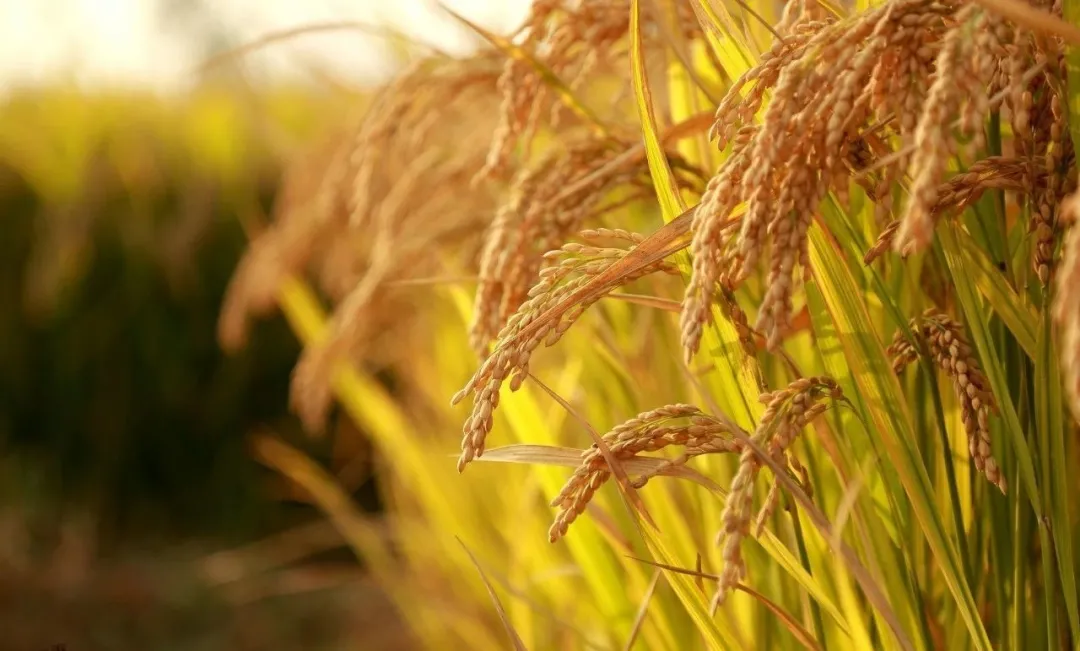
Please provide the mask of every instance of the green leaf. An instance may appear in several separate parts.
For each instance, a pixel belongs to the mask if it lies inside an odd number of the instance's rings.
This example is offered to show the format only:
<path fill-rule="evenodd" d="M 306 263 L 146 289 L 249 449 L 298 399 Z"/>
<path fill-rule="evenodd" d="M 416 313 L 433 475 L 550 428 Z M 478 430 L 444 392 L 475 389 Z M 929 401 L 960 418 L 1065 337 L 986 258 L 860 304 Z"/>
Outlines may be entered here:
<path fill-rule="evenodd" d="M 649 85 L 644 63 L 641 27 L 641 10 L 639 0 L 632 0 L 630 19 L 630 60 L 632 80 L 646 151 L 647 159 L 656 194 L 660 204 L 665 224 L 670 222 L 687 209 L 676 183 L 660 138 Z"/>
<path fill-rule="evenodd" d="M 1080 638 L 1080 608 L 1077 601 L 1076 573 L 1073 555 L 1074 551 L 1067 480 L 1070 475 L 1065 443 L 1064 402 L 1056 348 L 1054 344 L 1050 309 L 1043 309 L 1039 333 L 1039 353 L 1035 361 L 1036 420 L 1040 431 L 1040 454 L 1044 460 L 1044 476 L 1048 476 L 1047 505 L 1056 552 L 1067 616 L 1074 640 Z"/>
<path fill-rule="evenodd" d="M 783 544 L 775 534 L 768 530 L 764 530 L 761 536 L 755 539 L 764 549 L 821 607 L 837 624 L 842 631 L 850 635 L 850 625 L 840 610 L 821 585 L 811 574 L 804 569 L 797 558 Z"/>
<path fill-rule="evenodd" d="M 1038 314 L 1025 295 L 1017 293 L 1009 283 L 1005 275 L 999 271 L 967 232 L 955 228 L 958 252 L 971 280 L 1012 333 L 1027 355 L 1034 360 L 1039 352 L 1036 345 L 1036 334 L 1038 330 Z"/>
<path fill-rule="evenodd" d="M 938 243 L 943 251 L 966 322 L 1000 408 L 1005 431 L 1009 437 L 1017 454 L 1020 476 L 1037 517 L 1041 519 L 1040 493 L 1037 484 L 1033 459 L 1013 403 L 1003 368 L 989 330 L 989 315 L 985 313 L 971 279 L 971 274 L 960 252 L 955 225 L 947 220 L 938 227 Z"/>
<path fill-rule="evenodd" d="M 479 562 L 473 553 L 460 538 L 456 538 L 476 569 L 491 599 L 497 614 L 515 651 L 528 651 L 508 615 L 498 595 Z"/>
<path fill-rule="evenodd" d="M 686 213 L 685 204 L 677 186 L 660 139 L 642 53 L 641 12 L 639 0 L 633 0 L 631 6 L 630 36 L 631 40 L 630 56 L 633 84 L 651 176 L 665 223 L 670 223 Z M 744 427 L 752 427 L 762 410 L 756 399 L 758 393 L 756 379 L 740 353 L 730 355 L 726 354 L 716 355 L 721 381 L 714 385 L 721 405 L 738 424 Z M 733 325 L 717 313 L 713 327 L 708 330 L 705 337 L 705 344 L 711 350 L 741 350 L 738 345 L 738 335 Z M 686 254 L 680 254 L 680 265 L 686 270 L 689 266 Z"/>
<path fill-rule="evenodd" d="M 858 391 L 861 396 L 864 421 L 876 430 L 907 494 L 911 506 L 974 645 L 981 651 L 990 651 L 992 647 L 963 571 L 960 556 L 935 506 L 933 488 L 915 443 L 913 427 L 899 383 L 872 326 L 863 298 L 849 270 L 825 231 L 816 222 L 810 230 L 810 251 L 812 271 L 834 322 Z"/>
<path fill-rule="evenodd" d="M 666 578 L 705 640 L 709 649 L 719 649 L 730 650 L 744 648 L 726 625 L 720 623 L 711 615 L 703 593 L 696 586 L 692 577 L 677 571 L 665 569 Z M 672 555 L 655 529 L 650 525 L 643 522 L 641 528 L 647 546 L 654 559 L 662 566 L 679 567 L 683 565 Z"/>

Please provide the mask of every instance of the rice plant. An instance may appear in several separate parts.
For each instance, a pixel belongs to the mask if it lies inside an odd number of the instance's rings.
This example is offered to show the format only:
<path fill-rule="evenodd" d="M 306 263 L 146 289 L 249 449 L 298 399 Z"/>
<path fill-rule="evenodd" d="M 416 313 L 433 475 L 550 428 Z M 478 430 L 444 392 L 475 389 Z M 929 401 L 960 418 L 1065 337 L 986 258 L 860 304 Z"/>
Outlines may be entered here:
<path fill-rule="evenodd" d="M 1076 562 L 1076 426 L 1080 411 L 1080 237 L 1076 222 L 1076 43 L 1072 3 L 1028 4 L 1020 0 L 744 3 L 739 0 L 537 0 L 518 33 L 492 34 L 454 14 L 492 46 L 470 58 L 423 57 L 401 75 L 318 164 L 299 162 L 274 224 L 254 241 L 224 309 L 224 341 L 239 343 L 249 314 L 280 305 L 307 343 L 293 382 L 294 405 L 313 431 L 320 428 L 334 396 L 378 443 L 392 512 L 389 535 L 365 528 L 327 474 L 278 442 L 264 441 L 268 460 L 311 490 L 393 594 L 421 639 L 432 648 L 867 649 L 1075 649 L 1080 642 Z M 335 303 L 327 320 L 303 279 L 315 277 Z M 405 381 L 392 395 L 371 379 L 387 366 Z M 450 455 L 453 423 L 462 424 L 456 468 Z"/>

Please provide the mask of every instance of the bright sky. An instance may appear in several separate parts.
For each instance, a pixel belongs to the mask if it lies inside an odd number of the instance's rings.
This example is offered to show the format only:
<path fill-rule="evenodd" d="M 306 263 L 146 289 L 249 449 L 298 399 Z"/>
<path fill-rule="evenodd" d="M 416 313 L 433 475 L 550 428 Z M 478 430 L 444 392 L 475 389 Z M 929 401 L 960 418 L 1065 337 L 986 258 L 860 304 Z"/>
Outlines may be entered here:
<path fill-rule="evenodd" d="M 67 81 L 89 87 L 101 85 L 150 86 L 163 90 L 181 88 L 192 80 L 191 72 L 207 54 L 208 40 L 216 48 L 247 42 L 274 31 L 316 23 L 347 20 L 395 27 L 419 39 L 455 53 L 466 50 L 470 41 L 468 34 L 442 12 L 434 0 L 0 0 L 0 94 L 20 85 Z M 388 72 L 389 59 L 379 37 L 349 31 L 306 35 L 244 59 L 247 69 L 255 73 L 282 76 L 304 75 L 312 63 L 336 76 L 359 82 L 377 80 Z M 524 15 L 527 0 L 445 0 L 445 4 L 480 24 L 504 32 L 516 27 Z"/>

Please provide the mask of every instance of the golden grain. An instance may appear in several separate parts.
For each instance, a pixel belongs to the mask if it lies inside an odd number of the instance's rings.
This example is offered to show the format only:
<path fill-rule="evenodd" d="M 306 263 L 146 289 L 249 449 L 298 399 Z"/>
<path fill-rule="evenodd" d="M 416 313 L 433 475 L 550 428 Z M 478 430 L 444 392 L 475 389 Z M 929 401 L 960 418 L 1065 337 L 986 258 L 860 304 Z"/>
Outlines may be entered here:
<path fill-rule="evenodd" d="M 962 420 L 968 439 L 970 456 L 976 468 L 1004 493 L 1007 487 L 1005 477 L 992 454 L 989 423 L 989 414 L 997 412 L 997 405 L 989 386 L 989 382 L 965 337 L 962 325 L 946 315 L 929 308 L 925 314 L 911 321 L 909 327 L 921 346 L 925 345 L 933 362 L 949 377 L 960 406 Z M 893 369 L 898 373 L 918 358 L 919 353 L 915 346 L 898 331 L 888 351 L 893 360 Z"/>
<path fill-rule="evenodd" d="M 765 447 L 771 457 L 784 464 L 801 469 L 790 453 L 791 447 L 800 431 L 828 407 L 820 401 L 824 398 L 839 399 L 843 394 L 835 380 L 824 376 L 798 379 L 783 389 L 761 395 L 759 400 L 768 405 L 751 439 Z M 749 446 L 741 449 L 738 470 L 734 478 L 721 516 L 723 527 L 718 537 L 723 546 L 722 555 L 724 563 L 714 601 L 715 605 L 722 605 L 730 591 L 746 578 L 746 567 L 742 555 L 742 540 L 751 533 L 754 484 L 762 464 Z M 771 489 L 764 505 L 756 520 L 759 524 L 765 520 L 775 507 L 780 495 Z"/>

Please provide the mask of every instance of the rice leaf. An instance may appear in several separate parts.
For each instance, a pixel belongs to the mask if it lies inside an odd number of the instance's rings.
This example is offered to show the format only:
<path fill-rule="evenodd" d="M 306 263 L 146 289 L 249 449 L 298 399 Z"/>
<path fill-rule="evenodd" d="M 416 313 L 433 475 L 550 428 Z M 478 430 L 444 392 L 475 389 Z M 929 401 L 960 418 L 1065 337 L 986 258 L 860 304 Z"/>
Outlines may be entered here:
<path fill-rule="evenodd" d="M 633 87 L 650 171 L 665 223 L 671 222 L 687 209 L 683 200 L 661 143 L 650 89 L 644 62 L 641 26 L 641 9 L 639 0 L 631 0 L 630 15 L 630 62 Z"/>
<path fill-rule="evenodd" d="M 710 45 L 713 49 L 725 72 L 732 79 L 736 79 L 753 67 L 756 57 L 745 42 L 737 36 L 739 32 L 730 14 L 722 2 L 718 4 L 720 14 L 711 0 L 691 0 L 691 4 L 704 31 Z"/>
<path fill-rule="evenodd" d="M 470 549 L 469 549 L 459 537 L 457 540 L 478 572 L 485 587 L 486 588 L 496 610 L 498 616 L 504 627 L 513 647 L 517 651 L 528 651 L 509 618 L 502 603 L 482 567 Z"/>
<path fill-rule="evenodd" d="M 546 465 L 574 468 L 580 465 L 582 456 L 587 451 L 582 449 L 530 444 L 515 444 L 486 450 L 483 456 L 477 459 L 481 462 L 495 462 Z M 660 470 L 659 475 L 688 480 L 698 484 L 722 496 L 726 495 L 726 490 L 712 480 L 694 469 L 682 465 L 665 467 Z M 666 460 L 656 457 L 637 456 L 630 459 L 622 460 L 621 464 L 628 472 L 638 475 L 655 474 L 658 467 L 664 466 Z"/>
<path fill-rule="evenodd" d="M 1021 480 L 1037 517 L 1042 518 L 1040 493 L 1037 483 L 1033 459 L 1022 427 L 1013 404 L 1002 364 L 999 358 L 988 328 L 989 315 L 985 314 L 971 280 L 970 274 L 959 251 L 954 225 L 947 221 L 938 228 L 938 240 L 948 265 L 957 296 L 964 313 L 966 322 L 1000 408 L 1005 430 L 1011 441 L 1017 455 Z"/>
<path fill-rule="evenodd" d="M 994 267 L 992 262 L 966 231 L 955 229 L 958 251 L 963 261 L 965 270 L 971 274 L 972 281 L 1007 326 L 1029 357 L 1035 359 L 1038 353 L 1036 342 L 1038 327 L 1038 314 L 1025 295 L 1017 293 L 1009 283 L 1005 275 Z"/>
<path fill-rule="evenodd" d="M 679 572 L 666 570 L 667 580 L 704 639 L 709 649 L 719 649 L 732 650 L 744 648 L 733 635 L 726 625 L 722 625 L 710 614 L 706 598 L 696 587 L 692 578 Z M 664 566 L 679 567 L 677 559 L 671 554 L 661 536 L 646 523 L 642 528 L 644 539 L 652 557 Z"/>
<path fill-rule="evenodd" d="M 759 602 L 775 615 L 796 639 L 808 649 L 817 649 L 821 648 L 811 633 L 804 628 L 797 620 L 777 604 L 760 593 L 745 585 L 741 584 L 734 589 L 744 592 Z M 668 571 L 717 582 L 721 578 L 716 575 L 658 563 L 643 559 L 633 559 Z"/>
<path fill-rule="evenodd" d="M 776 536 L 773 532 L 766 530 L 758 538 L 754 539 L 778 564 L 787 573 L 807 592 L 836 623 L 840 630 L 849 635 L 851 630 L 848 621 L 820 583 L 801 565 L 799 561 Z"/>
<path fill-rule="evenodd" d="M 811 269 L 833 321 L 861 400 L 857 405 L 866 423 L 873 427 L 902 483 L 921 530 L 933 553 L 943 577 L 976 648 L 982 651 L 988 651 L 992 648 L 969 585 L 966 580 L 955 542 L 949 538 L 939 511 L 935 508 L 933 488 L 914 441 L 914 431 L 901 389 L 872 326 L 859 290 L 848 268 L 819 224 L 815 223 L 810 230 Z"/>
<path fill-rule="evenodd" d="M 843 563 L 848 572 L 856 579 L 867 599 L 885 620 L 899 644 L 905 651 L 914 649 L 896 614 L 877 583 L 858 559 L 854 551 L 841 540 L 832 535 L 834 528 L 797 483 L 789 477 L 784 467 L 778 462 L 757 442 L 740 432 L 735 432 L 733 436 L 754 451 L 760 461 L 772 470 L 775 478 L 789 492 Z"/>
<path fill-rule="evenodd" d="M 685 206 L 659 138 L 651 94 L 643 60 L 640 18 L 641 12 L 639 0 L 632 0 L 630 25 L 631 47 L 630 58 L 633 83 L 647 156 L 653 183 L 665 223 L 672 223 L 680 214 L 685 214 Z M 716 319 L 705 342 L 711 350 L 720 351 L 713 356 L 723 360 L 723 386 L 726 390 L 722 399 L 727 412 L 742 426 L 752 426 L 761 410 L 756 401 L 757 383 L 741 357 L 741 349 L 738 345 L 738 334 L 727 320 L 721 317 Z M 733 350 L 740 351 L 736 356 L 727 353 Z"/>
<path fill-rule="evenodd" d="M 1062 387 L 1056 347 L 1053 338 L 1052 319 L 1048 305 L 1042 313 L 1039 331 L 1039 353 L 1035 360 L 1035 388 L 1037 423 L 1040 430 L 1040 455 L 1044 460 L 1044 476 L 1049 477 L 1047 492 L 1047 511 L 1051 520 L 1051 529 L 1058 564 L 1065 609 L 1073 638 L 1080 640 L 1080 608 L 1078 604 L 1070 503 L 1067 481 L 1070 472 L 1065 442 L 1066 430 L 1064 418 Z"/>
<path fill-rule="evenodd" d="M 806 649 L 818 650 L 822 648 L 812 634 L 797 622 L 793 616 L 767 597 L 747 586 L 740 584 L 734 588 L 748 594 L 772 612 L 797 641 L 801 643 Z"/>
<path fill-rule="evenodd" d="M 561 466 L 571 468 L 577 467 L 585 450 L 571 448 L 530 444 L 517 444 L 489 449 L 477 461 Z M 766 552 L 808 592 L 836 622 L 841 631 L 848 631 L 848 623 L 820 584 L 803 568 L 792 554 L 771 531 L 766 530 L 761 537 L 756 539 Z M 659 476 L 668 476 L 693 482 L 713 492 L 721 499 L 726 497 L 727 490 L 696 470 L 683 465 L 673 467 L 669 465 L 660 472 Z M 627 472 L 635 475 L 656 474 L 656 468 L 664 465 L 664 460 L 656 457 L 637 456 L 620 462 Z"/>
<path fill-rule="evenodd" d="M 647 615 L 651 601 L 662 576 L 660 572 L 656 571 L 651 579 L 639 606 L 631 631 L 623 647 L 624 651 L 631 651 Z"/>
<path fill-rule="evenodd" d="M 254 454 L 262 461 L 306 490 L 360 559 L 373 563 L 391 563 L 390 551 L 360 513 L 351 498 L 334 478 L 305 454 L 279 439 L 268 435 L 260 435 L 253 440 Z"/>

